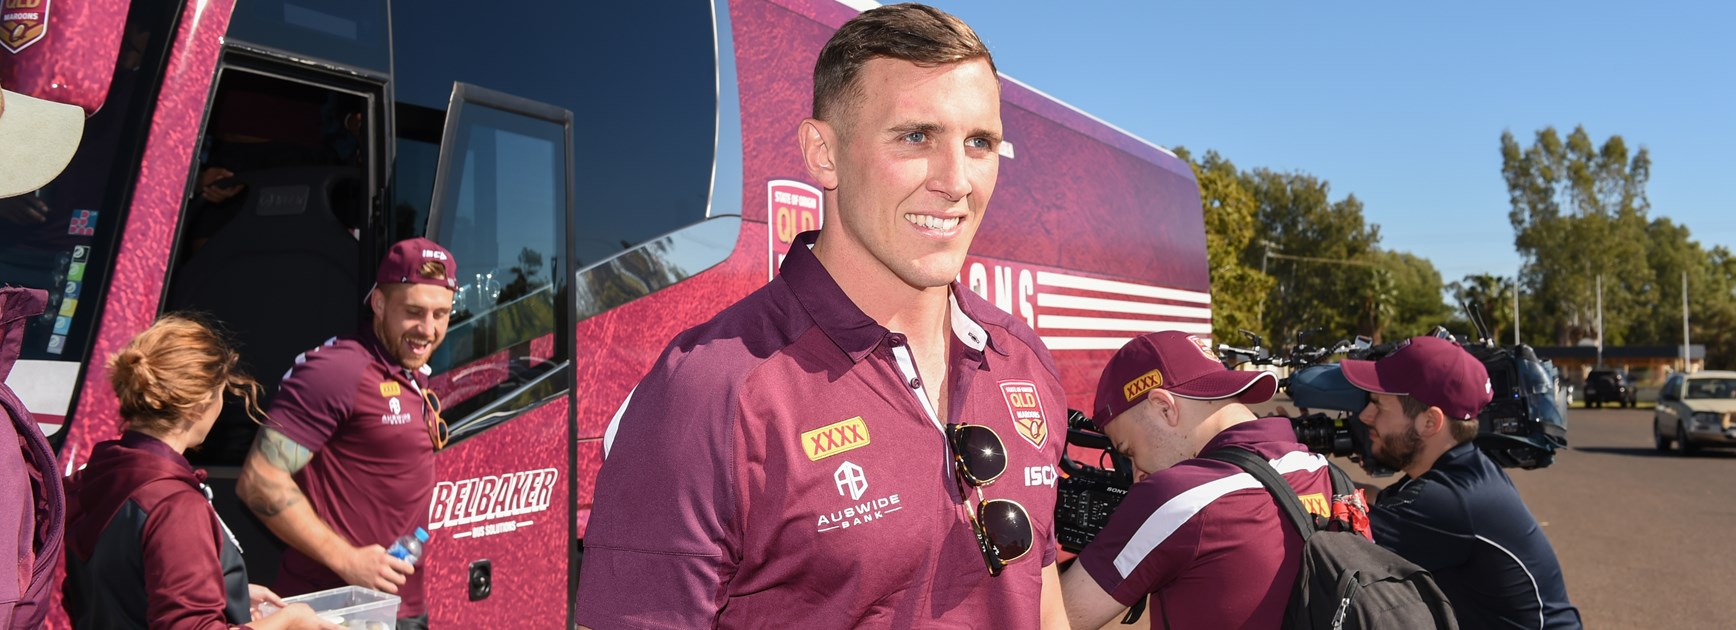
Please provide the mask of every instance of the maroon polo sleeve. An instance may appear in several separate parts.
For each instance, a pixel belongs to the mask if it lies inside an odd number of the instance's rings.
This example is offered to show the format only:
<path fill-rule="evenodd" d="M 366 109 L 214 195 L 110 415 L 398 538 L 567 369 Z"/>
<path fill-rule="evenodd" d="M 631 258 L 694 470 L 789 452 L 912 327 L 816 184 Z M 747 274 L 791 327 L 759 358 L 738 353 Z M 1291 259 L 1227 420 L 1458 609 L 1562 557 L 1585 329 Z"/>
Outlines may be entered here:
<path fill-rule="evenodd" d="M 144 580 L 146 592 L 146 626 L 155 629 L 182 630 L 226 630 L 231 627 L 223 614 L 227 604 L 222 567 L 216 542 L 212 508 L 198 492 L 174 492 L 165 498 L 148 513 L 141 533 Z"/>
<path fill-rule="evenodd" d="M 682 355 L 678 340 L 631 394 L 599 472 L 578 589 L 576 621 L 593 629 L 636 628 L 711 628 L 727 596 L 727 586 L 740 559 L 740 535 L 736 523 L 735 429 L 741 408 L 732 376 L 744 372 L 740 365 L 703 348 Z"/>
<path fill-rule="evenodd" d="M 320 451 L 343 419 L 347 417 L 353 407 L 360 377 L 366 365 L 366 357 L 354 352 L 346 352 L 343 347 L 327 346 L 305 353 L 285 376 L 268 413 L 267 426 L 278 431 L 312 452 Z"/>
<path fill-rule="evenodd" d="M 1129 606 L 1173 580 L 1195 561 L 1204 529 L 1196 511 L 1188 508 L 1187 499 L 1153 481 L 1134 484 L 1105 527 L 1081 553 L 1078 562 L 1101 587 L 1119 603 Z"/>

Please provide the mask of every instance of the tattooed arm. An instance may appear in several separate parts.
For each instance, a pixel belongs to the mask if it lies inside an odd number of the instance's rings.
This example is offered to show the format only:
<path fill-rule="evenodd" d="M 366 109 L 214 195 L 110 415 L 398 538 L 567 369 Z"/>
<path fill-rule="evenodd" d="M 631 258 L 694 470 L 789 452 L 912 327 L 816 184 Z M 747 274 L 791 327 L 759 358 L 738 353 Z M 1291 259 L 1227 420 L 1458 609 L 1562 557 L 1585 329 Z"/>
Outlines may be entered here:
<path fill-rule="evenodd" d="M 348 583 L 394 593 L 414 569 L 411 565 L 386 554 L 384 548 L 378 544 L 357 548 L 334 531 L 314 511 L 292 476 L 306 466 L 314 454 L 308 449 L 274 429 L 261 427 L 237 482 L 237 495 L 281 540 L 334 571 Z"/>

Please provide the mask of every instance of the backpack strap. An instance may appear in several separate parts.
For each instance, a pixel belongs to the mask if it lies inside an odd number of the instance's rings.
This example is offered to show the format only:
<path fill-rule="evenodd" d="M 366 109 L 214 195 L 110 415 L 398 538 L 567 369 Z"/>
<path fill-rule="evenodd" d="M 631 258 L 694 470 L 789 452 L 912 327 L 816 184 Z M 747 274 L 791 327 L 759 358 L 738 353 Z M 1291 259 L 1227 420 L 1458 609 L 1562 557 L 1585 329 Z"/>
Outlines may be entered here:
<path fill-rule="evenodd" d="M 1247 450 L 1235 447 L 1225 447 L 1207 453 L 1201 454 L 1201 458 L 1227 462 L 1238 466 L 1259 481 L 1274 498 L 1280 510 L 1287 514 L 1300 533 L 1305 543 L 1316 529 L 1313 517 L 1308 514 L 1297 495 L 1295 490 L 1266 460 Z"/>

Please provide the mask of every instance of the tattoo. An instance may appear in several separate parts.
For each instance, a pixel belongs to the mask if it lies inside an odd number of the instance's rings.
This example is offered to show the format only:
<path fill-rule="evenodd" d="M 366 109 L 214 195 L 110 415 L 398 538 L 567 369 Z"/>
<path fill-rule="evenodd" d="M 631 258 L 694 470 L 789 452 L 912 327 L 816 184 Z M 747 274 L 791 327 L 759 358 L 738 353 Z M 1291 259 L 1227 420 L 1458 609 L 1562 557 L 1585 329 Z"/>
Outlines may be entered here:
<path fill-rule="evenodd" d="M 253 466 L 244 466 L 239 487 L 248 490 L 243 499 L 251 511 L 262 518 L 272 518 L 304 500 L 305 496 L 295 482 L 287 477 L 303 468 L 311 459 L 313 454 L 309 450 L 273 429 L 261 428 L 253 447 L 253 455 L 258 457 L 271 466 L 283 471 L 284 476 L 274 479 L 270 476 L 256 473 Z"/>
<path fill-rule="evenodd" d="M 274 429 L 261 427 L 253 448 L 268 462 L 287 473 L 293 475 L 308 464 L 313 455 L 308 449 Z"/>

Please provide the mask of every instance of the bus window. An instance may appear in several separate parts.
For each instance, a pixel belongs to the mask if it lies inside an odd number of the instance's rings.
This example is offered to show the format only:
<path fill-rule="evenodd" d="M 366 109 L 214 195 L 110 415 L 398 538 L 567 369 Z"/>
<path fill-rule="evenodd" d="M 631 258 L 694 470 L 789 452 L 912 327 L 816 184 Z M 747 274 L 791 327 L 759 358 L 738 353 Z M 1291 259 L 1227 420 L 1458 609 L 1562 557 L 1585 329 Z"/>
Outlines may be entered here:
<path fill-rule="evenodd" d="M 226 40 L 232 46 L 293 51 L 298 58 L 310 58 L 345 67 L 370 70 L 382 76 L 390 70 L 390 57 L 386 0 L 247 0 L 235 4 Z"/>
<path fill-rule="evenodd" d="M 20 361 L 7 380 L 50 437 L 58 433 L 73 407 L 74 387 L 83 379 L 81 366 L 107 357 L 89 357 L 98 307 L 103 302 L 124 212 L 130 202 L 149 125 L 150 106 L 158 87 L 178 6 L 174 3 L 134 3 L 129 12 L 112 82 L 102 108 L 87 119 L 80 147 L 67 168 L 52 183 L 33 193 L 0 200 L 0 282 L 47 290 L 50 302 L 45 313 L 27 323 Z"/>
<path fill-rule="evenodd" d="M 392 3 L 395 87 L 399 128 L 392 204 L 395 211 L 424 208 L 432 193 L 430 178 L 414 171 L 432 172 L 435 138 L 427 137 L 427 125 L 406 124 L 412 113 L 444 113 L 454 83 L 466 83 L 571 110 L 580 139 L 572 149 L 578 267 L 588 266 L 709 217 L 718 129 L 718 66 L 710 1 L 585 3 L 555 2 L 538 4 L 533 16 L 514 21 L 511 30 L 494 32 L 477 22 L 474 4 L 447 0 Z"/>
<path fill-rule="evenodd" d="M 564 390 L 564 382 L 549 377 L 565 359 L 566 305 L 570 300 L 565 261 L 571 114 L 561 109 L 461 84 L 455 88 L 441 152 L 430 230 L 458 261 L 458 285 L 447 336 L 429 363 L 454 439 L 462 439 Z"/>

